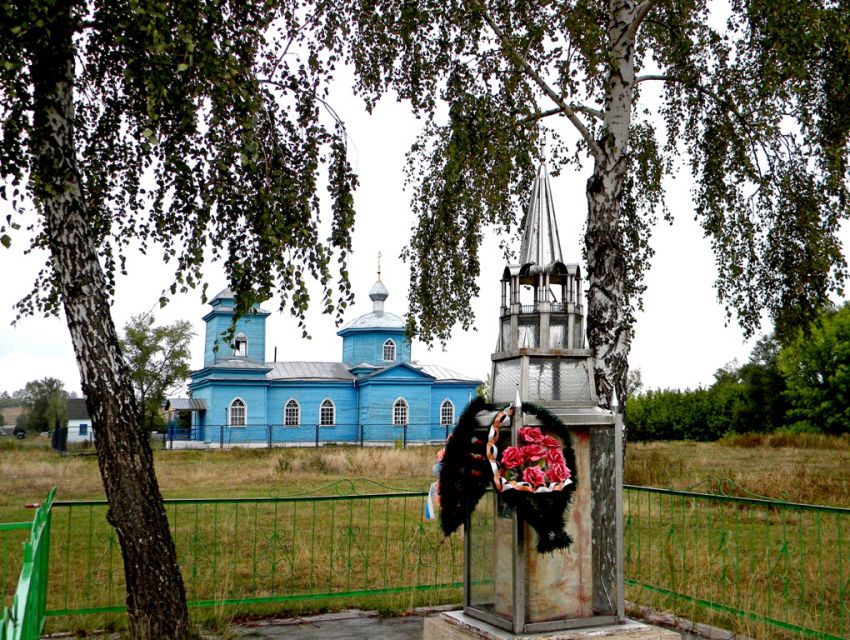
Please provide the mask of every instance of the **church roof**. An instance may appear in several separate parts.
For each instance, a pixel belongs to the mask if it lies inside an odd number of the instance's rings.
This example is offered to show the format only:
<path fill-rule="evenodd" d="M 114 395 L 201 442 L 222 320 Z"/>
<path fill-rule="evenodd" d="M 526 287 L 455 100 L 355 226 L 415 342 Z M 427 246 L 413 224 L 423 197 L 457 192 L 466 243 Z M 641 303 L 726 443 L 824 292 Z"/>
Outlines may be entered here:
<path fill-rule="evenodd" d="M 249 370 L 254 369 L 264 369 L 268 368 L 268 365 L 249 360 L 241 357 L 232 357 L 234 358 L 220 359 L 210 366 L 210 368 L 243 369 Z"/>
<path fill-rule="evenodd" d="M 373 311 L 357 318 L 342 327 L 337 333 L 339 335 L 346 331 L 358 329 L 370 329 L 374 328 L 383 329 L 405 329 L 405 320 L 401 317 L 386 311 Z"/>
<path fill-rule="evenodd" d="M 205 399 L 201 398 L 168 398 L 166 405 L 166 410 L 185 411 L 205 411 L 208 407 Z"/>
<path fill-rule="evenodd" d="M 266 374 L 266 378 L 272 380 L 342 380 L 349 381 L 357 379 L 341 362 L 317 362 L 295 361 L 293 362 L 286 362 L 266 363 L 272 369 Z"/>
<path fill-rule="evenodd" d="M 215 306 L 214 303 L 218 300 L 224 301 L 225 300 L 231 300 L 235 301 L 236 296 L 230 287 L 223 289 L 209 300 L 209 304 Z M 262 308 L 259 303 L 255 303 L 252 313 L 270 315 L 270 312 Z"/>
<path fill-rule="evenodd" d="M 438 381 L 452 381 L 475 382 L 481 382 L 481 380 L 466 375 L 438 365 L 414 365 L 423 372 L 433 377 Z"/>
<path fill-rule="evenodd" d="M 235 299 L 235 295 L 231 289 L 228 287 L 218 293 L 210 299 L 210 304 L 214 301 L 219 299 L 226 300 L 231 300 Z"/>

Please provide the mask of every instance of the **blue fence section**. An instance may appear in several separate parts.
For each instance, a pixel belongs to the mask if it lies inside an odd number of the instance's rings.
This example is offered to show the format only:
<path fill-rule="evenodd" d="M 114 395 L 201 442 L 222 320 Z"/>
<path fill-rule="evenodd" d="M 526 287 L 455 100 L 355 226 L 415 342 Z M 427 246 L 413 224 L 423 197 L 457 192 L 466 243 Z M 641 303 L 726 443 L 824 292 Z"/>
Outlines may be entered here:
<path fill-rule="evenodd" d="M 176 448 L 175 443 L 192 441 L 220 447 L 241 446 L 273 447 L 278 446 L 321 446 L 325 444 L 345 444 L 365 446 L 374 445 L 392 445 L 404 447 L 413 444 L 439 444 L 445 442 L 454 426 L 434 423 L 410 423 L 405 425 L 349 423 L 339 423 L 332 425 L 304 424 L 293 426 L 278 424 L 247 425 L 238 427 L 222 424 L 207 424 L 201 427 L 181 428 L 171 426 L 163 436 L 163 444 L 168 448 Z"/>

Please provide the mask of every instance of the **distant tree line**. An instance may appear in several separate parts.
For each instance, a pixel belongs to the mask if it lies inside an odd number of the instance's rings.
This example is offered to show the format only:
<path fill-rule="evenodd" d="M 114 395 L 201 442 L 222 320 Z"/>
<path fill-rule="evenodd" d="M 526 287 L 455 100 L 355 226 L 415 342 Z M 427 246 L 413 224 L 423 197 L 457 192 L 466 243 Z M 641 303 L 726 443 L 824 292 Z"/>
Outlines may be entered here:
<path fill-rule="evenodd" d="M 67 422 L 66 400 L 77 396 L 75 392 L 69 392 L 64 389 L 64 383 L 60 380 L 50 377 L 46 377 L 42 379 L 30 381 L 21 389 L 15 391 L 11 394 L 5 391 L 0 394 L 0 408 L 7 407 L 24 407 L 25 411 L 17 416 L 15 426 L 21 429 L 39 432 L 48 431 L 58 426 L 66 426 Z"/>
<path fill-rule="evenodd" d="M 189 374 L 190 344 L 194 333 L 189 322 L 179 321 L 166 325 L 155 325 L 153 314 L 146 313 L 133 316 L 124 328 L 124 334 L 120 341 L 122 352 L 129 369 L 136 394 L 141 423 L 148 429 L 161 429 L 166 425 L 162 410 L 168 394 L 176 392 L 181 388 Z M 50 431 L 59 426 L 67 426 L 67 398 L 78 398 L 76 391 L 65 391 L 63 381 L 50 377 L 28 382 L 23 388 L 10 393 L 6 391 L 0 392 L 0 407 L 23 407 L 25 411 L 17 416 L 16 427 L 35 432 Z M 0 426 L 4 425 L 4 416 L 0 412 Z"/>
<path fill-rule="evenodd" d="M 731 363 L 715 372 L 714 381 L 708 388 L 684 389 L 642 390 L 639 374 L 631 379 L 632 392 L 627 403 L 629 438 L 633 441 L 660 440 L 715 440 L 728 433 L 769 432 L 777 431 L 822 433 L 836 435 L 850 432 L 850 303 L 826 310 L 804 331 L 800 331 L 782 343 L 772 334 L 759 339 L 746 364 Z"/>

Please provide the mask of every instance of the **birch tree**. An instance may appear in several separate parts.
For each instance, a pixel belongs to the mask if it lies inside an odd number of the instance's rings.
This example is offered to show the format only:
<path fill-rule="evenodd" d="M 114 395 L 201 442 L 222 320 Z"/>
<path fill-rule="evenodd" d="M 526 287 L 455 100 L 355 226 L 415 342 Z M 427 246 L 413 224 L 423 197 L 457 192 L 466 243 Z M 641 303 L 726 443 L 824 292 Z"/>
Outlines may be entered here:
<path fill-rule="evenodd" d="M 107 518 L 116 531 L 123 558 L 131 636 L 138 638 L 187 638 L 191 633 L 183 583 L 154 470 L 151 451 L 110 310 L 110 300 L 128 250 L 157 251 L 174 267 L 173 294 L 201 284 L 205 249 L 223 262 L 241 314 L 276 290 L 282 293 L 282 305 L 304 321 L 310 277 L 320 281 L 325 311 L 340 313 L 350 299 L 346 263 L 353 220 L 352 195 L 356 182 L 348 164 L 341 124 L 325 108 L 325 70 L 311 63 L 309 50 L 286 56 L 295 26 L 286 3 L 173 0 L 86 1 L 62 0 L 0 0 L 0 178 L 0 197 L 10 201 L 12 212 L 0 224 L 0 243 L 8 247 L 22 225 L 34 231 L 33 249 L 44 250 L 47 261 L 30 295 L 19 303 L 20 314 L 64 312 L 79 367 L 109 508 Z M 326 175 L 331 205 L 331 233 L 327 240 L 319 235 L 317 184 Z M 340 261 L 334 277 L 331 258 Z"/>
<path fill-rule="evenodd" d="M 587 171 L 584 249 L 588 282 L 587 338 L 595 359 L 599 397 L 608 405 L 615 388 L 620 399 L 626 398 L 629 346 L 652 250 L 650 234 L 659 217 L 673 215 L 664 206 L 664 186 L 679 164 L 694 180 L 695 215 L 714 249 L 718 271 L 717 292 L 730 320 L 737 319 L 747 336 L 757 331 L 764 311 L 774 320 L 779 334 L 807 323 L 832 294 L 841 290 L 847 267 L 835 232 L 847 215 L 847 147 L 850 118 L 850 6 L 825 0 L 732 0 L 729 4 L 692 0 L 345 0 L 317 3 L 312 28 L 302 33 L 305 40 L 321 35 L 357 72 L 356 89 L 370 106 L 390 89 L 424 119 L 424 128 L 407 161 L 416 221 L 406 253 L 411 269 L 410 328 L 427 341 L 446 339 L 456 322 L 467 328 L 474 322 L 468 299 L 478 293 L 479 245 L 485 228 L 509 232 L 529 185 L 542 133 L 551 130 L 550 165 Z"/>

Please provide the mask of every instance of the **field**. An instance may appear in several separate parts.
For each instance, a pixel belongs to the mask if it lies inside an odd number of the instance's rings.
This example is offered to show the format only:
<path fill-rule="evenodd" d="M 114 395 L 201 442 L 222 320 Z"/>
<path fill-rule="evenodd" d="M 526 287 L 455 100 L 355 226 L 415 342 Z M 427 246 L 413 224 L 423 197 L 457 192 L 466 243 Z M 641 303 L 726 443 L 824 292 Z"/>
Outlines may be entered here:
<path fill-rule="evenodd" d="M 20 406 L 14 407 L 0 407 L 0 415 L 4 416 L 4 426 L 15 426 L 17 418 L 24 412 L 24 407 Z"/>
<path fill-rule="evenodd" d="M 165 498 L 247 497 L 297 495 L 340 480 L 365 479 L 399 489 L 425 490 L 432 481 L 431 471 L 437 447 L 387 448 L 326 447 L 320 448 L 235 449 L 224 451 L 157 451 L 155 456 L 156 472 Z M 820 437 L 809 441 L 805 436 L 779 443 L 804 446 L 774 446 L 759 439 L 737 438 L 726 443 L 664 442 L 630 444 L 626 455 L 625 482 L 629 484 L 699 491 L 708 489 L 713 480 L 723 478 L 733 481 L 744 492 L 788 501 L 839 506 L 850 506 L 850 439 Z M 50 449 L 45 439 L 31 437 L 24 441 L 0 440 L 0 522 L 28 518 L 22 504 L 43 498 L 52 486 L 58 486 L 57 500 L 102 499 L 103 493 L 95 455 L 91 449 L 82 449 L 62 458 Z"/>
<path fill-rule="evenodd" d="M 299 449 L 204 451 L 158 451 L 154 459 L 165 498 L 256 498 L 251 502 L 173 504 L 168 508 L 191 600 L 263 598 L 272 593 L 321 592 L 325 590 L 385 589 L 388 595 L 346 602 L 398 611 L 417 604 L 459 600 L 457 588 L 428 593 L 393 593 L 392 586 L 421 573 L 434 571 L 438 582 L 449 584 L 458 579 L 458 549 L 441 544 L 434 527 L 420 525 L 421 499 L 331 500 L 324 503 L 264 500 L 272 496 L 365 494 L 402 490 L 424 490 L 430 483 L 435 446 L 409 449 L 328 447 L 321 450 Z M 713 493 L 719 488 L 728 495 L 761 495 L 790 501 L 846 506 L 850 503 L 850 445 L 841 439 L 802 439 L 792 442 L 741 438 L 723 443 L 654 443 L 630 445 L 627 455 L 626 483 Z M 719 541 L 707 529 L 709 513 L 723 517 L 723 511 L 694 510 L 692 504 L 637 493 L 626 508 L 632 516 L 633 572 L 656 576 L 684 564 L 686 558 L 725 574 L 733 565 L 737 575 L 740 552 L 749 558 L 763 552 L 762 540 L 727 539 L 724 553 L 717 554 Z M 102 506 L 55 509 L 51 571 L 54 608 L 88 605 L 108 608 L 120 602 L 123 585 L 117 544 L 104 522 Z M 89 449 L 61 458 L 37 438 L 22 442 L 0 440 L 0 523 L 31 518 L 23 503 L 42 499 L 52 485 L 59 486 L 58 500 L 98 499 L 102 496 L 96 458 Z M 275 604 L 276 610 L 303 611 L 344 604 L 340 599 L 324 604 L 313 598 L 304 603 L 294 596 L 291 602 Z M 69 620 L 54 628 L 90 628 L 121 620 L 106 614 Z M 774 569 L 770 576 L 787 604 L 793 583 Z M 704 536 L 693 541 L 683 534 L 678 522 L 692 517 Z M 661 525 L 676 535 L 655 550 L 648 544 Z M 220 622 L 240 611 L 209 608 L 199 617 Z M 664 607 L 665 602 L 630 589 L 629 597 Z M 794 525 L 773 515 L 768 534 Z M 730 509 L 736 528 L 744 510 Z M 773 637 L 751 626 L 745 628 L 757 637 Z M 726 581 L 711 577 L 713 587 L 726 589 Z M 713 621 L 730 626 L 736 621 L 713 617 Z M 674 519 L 659 519 L 662 511 L 676 515 Z M 816 585 L 817 567 L 813 568 L 809 580 Z M 734 589 L 751 588 L 739 580 Z M 700 612 L 679 609 L 695 618 Z M 718 488 L 716 478 L 730 479 Z M 387 575 L 387 566 L 402 575 Z M 673 564 L 670 553 L 683 560 Z M 1 586 L 8 593 L 12 580 Z M 824 541 L 832 534 L 824 527 Z"/>
<path fill-rule="evenodd" d="M 761 496 L 794 502 L 850 507 L 850 439 L 803 435 L 794 437 L 736 436 L 716 443 L 676 442 L 654 442 L 629 445 L 625 468 L 625 483 L 637 485 L 711 492 L 719 478 L 732 481 L 723 485 L 723 492 L 744 497 Z"/>

